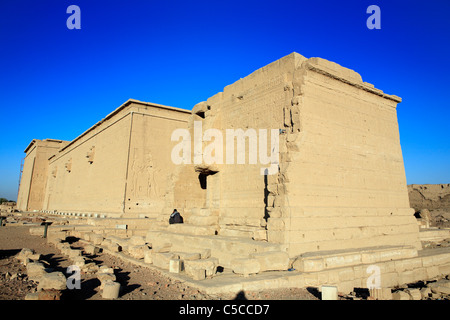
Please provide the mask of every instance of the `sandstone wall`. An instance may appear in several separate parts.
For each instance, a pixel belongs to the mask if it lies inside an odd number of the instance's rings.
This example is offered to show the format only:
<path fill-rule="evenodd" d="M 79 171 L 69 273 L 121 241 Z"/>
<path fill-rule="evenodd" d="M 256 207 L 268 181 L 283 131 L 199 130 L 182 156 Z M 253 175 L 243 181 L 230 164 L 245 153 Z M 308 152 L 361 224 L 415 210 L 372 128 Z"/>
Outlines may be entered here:
<path fill-rule="evenodd" d="M 291 255 L 312 251 L 383 245 L 411 245 L 420 249 L 417 223 L 409 206 L 396 111 L 396 106 L 400 99 L 386 94 L 363 81 L 356 72 L 319 58 L 311 58 L 296 69 L 293 85 L 293 96 L 290 113 L 297 116 L 287 131 L 279 178 L 280 191 L 275 196 L 275 204 L 268 222 L 269 241 L 286 243 Z"/>
<path fill-rule="evenodd" d="M 261 168 L 268 167 L 260 164 L 259 157 L 256 164 L 250 164 L 249 139 L 245 141 L 245 160 L 243 164 L 238 164 L 237 151 L 237 138 L 234 143 L 234 164 L 226 163 L 227 153 L 231 152 L 226 147 L 227 129 L 237 130 L 241 129 L 245 132 L 249 129 L 255 130 L 268 129 L 267 144 L 270 149 L 270 129 L 283 129 L 285 104 L 290 103 L 291 97 L 286 88 L 292 82 L 294 70 L 305 58 L 297 54 L 291 54 L 264 67 L 254 72 L 248 76 L 224 88 L 224 91 L 212 96 L 205 102 L 194 107 L 190 125 L 192 131 L 193 121 L 202 121 L 203 132 L 210 128 L 219 129 L 222 133 L 224 154 L 222 159 L 224 164 L 220 164 L 197 166 L 199 170 L 210 170 L 219 172 L 207 177 L 207 206 L 220 211 L 218 224 L 220 228 L 219 234 L 264 238 L 267 195 L 267 177 L 261 174 Z M 204 143 L 204 149 L 209 143 Z"/>
<path fill-rule="evenodd" d="M 26 155 L 18 194 L 17 209 L 24 211 L 42 210 L 47 182 L 48 164 L 48 158 L 56 153 L 67 142 L 59 140 L 46 139 L 44 140 L 33 140 L 25 151 Z"/>
<path fill-rule="evenodd" d="M 190 111 L 172 108 L 161 108 L 137 104 L 133 104 L 131 111 L 133 111 L 127 175 L 125 213 L 129 214 L 144 213 L 150 216 L 156 216 L 165 212 L 167 218 L 172 212 L 173 208 L 177 208 L 181 213 L 189 200 L 195 198 L 195 192 L 201 189 L 198 182 L 191 176 L 196 174 L 193 169 L 189 172 L 184 171 L 176 172 L 178 165 L 174 164 L 171 158 L 171 151 L 175 142 L 171 143 L 171 135 L 177 128 L 187 129 L 187 122 L 190 115 Z M 189 185 L 183 180 L 188 180 L 193 184 Z M 173 188 L 177 191 L 175 196 Z M 180 190 L 180 184 L 184 187 Z"/>
<path fill-rule="evenodd" d="M 298 54 L 293 53 L 258 70 L 224 89 L 224 91 L 195 106 L 189 125 L 192 133 L 194 121 L 202 121 L 203 131 L 209 128 L 219 128 L 225 138 L 225 129 L 280 129 L 280 170 L 278 174 L 265 176 L 260 174 L 261 164 L 249 165 L 248 143 L 246 147 L 246 164 L 196 165 L 196 171 L 216 174 L 207 176 L 208 182 L 207 197 L 205 206 L 219 211 L 218 227 L 220 235 L 235 235 L 284 244 L 291 256 L 313 251 L 384 245 L 411 245 L 419 249 L 418 227 L 409 205 L 396 110 L 400 98 L 386 94 L 369 83 L 363 82 L 359 74 L 336 64 L 319 58 L 307 59 Z"/>
<path fill-rule="evenodd" d="M 55 210 L 71 212 L 87 212 L 112 213 L 132 215 L 144 212 L 150 214 L 161 211 L 164 206 L 168 184 L 168 177 L 174 168 L 170 156 L 170 135 L 175 128 L 187 126 L 188 111 L 130 100 L 73 141 L 49 161 L 50 174 L 44 210 Z"/>

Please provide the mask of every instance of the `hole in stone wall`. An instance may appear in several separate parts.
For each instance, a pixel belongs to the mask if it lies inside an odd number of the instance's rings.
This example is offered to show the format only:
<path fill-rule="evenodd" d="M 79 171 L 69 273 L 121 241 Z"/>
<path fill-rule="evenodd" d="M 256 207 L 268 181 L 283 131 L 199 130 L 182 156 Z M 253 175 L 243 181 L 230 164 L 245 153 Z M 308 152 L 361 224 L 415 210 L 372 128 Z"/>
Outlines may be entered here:
<path fill-rule="evenodd" d="M 197 112 L 196 115 L 197 115 L 203 119 L 205 118 L 205 112 L 201 111 Z"/>
<path fill-rule="evenodd" d="M 200 173 L 198 177 L 200 183 L 200 187 L 203 189 L 207 189 L 207 175 L 203 173 Z"/>
<path fill-rule="evenodd" d="M 207 178 L 209 175 L 213 175 L 217 173 L 218 172 L 212 171 L 207 171 L 199 173 L 198 180 L 199 178 L 200 187 L 205 190 L 207 189 Z"/>

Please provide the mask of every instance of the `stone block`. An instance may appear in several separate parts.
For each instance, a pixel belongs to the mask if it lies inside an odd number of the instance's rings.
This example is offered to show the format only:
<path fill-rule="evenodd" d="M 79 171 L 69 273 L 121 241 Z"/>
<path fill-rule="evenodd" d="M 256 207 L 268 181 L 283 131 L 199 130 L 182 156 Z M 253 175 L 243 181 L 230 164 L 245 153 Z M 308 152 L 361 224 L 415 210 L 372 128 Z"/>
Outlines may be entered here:
<path fill-rule="evenodd" d="M 293 263 L 293 268 L 301 272 L 313 272 L 320 271 L 324 269 L 324 263 L 322 258 L 306 258 L 298 257 Z"/>
<path fill-rule="evenodd" d="M 24 248 L 14 257 L 18 260 L 25 265 L 30 260 L 39 260 L 39 258 L 37 259 L 32 259 L 32 257 L 37 257 L 34 255 L 36 255 L 34 250 L 28 248 Z"/>
<path fill-rule="evenodd" d="M 47 273 L 42 275 L 39 280 L 38 290 L 45 289 L 65 290 L 66 288 L 66 278 L 62 272 L 54 272 L 50 273 Z"/>
<path fill-rule="evenodd" d="M 81 268 L 82 272 L 89 273 L 94 273 L 98 272 L 99 268 L 94 262 L 90 262 L 88 263 L 87 263 Z"/>
<path fill-rule="evenodd" d="M 177 255 L 172 253 L 158 252 L 153 252 L 152 255 L 152 262 L 154 266 L 167 270 L 169 269 L 170 264 L 170 260 L 174 259 L 178 259 L 180 257 Z"/>
<path fill-rule="evenodd" d="M 153 263 L 152 250 L 149 250 L 144 253 L 144 262 L 148 264 L 152 264 Z"/>
<path fill-rule="evenodd" d="M 113 282 L 116 281 L 116 277 L 114 274 L 108 273 L 100 273 L 96 275 L 98 279 L 101 283 L 100 288 L 101 290 L 104 289 L 105 284 L 109 281 Z"/>
<path fill-rule="evenodd" d="M 199 253 L 194 253 L 180 252 L 176 252 L 176 254 L 178 254 L 180 259 L 184 261 L 189 260 L 196 260 L 201 259 L 201 254 Z"/>
<path fill-rule="evenodd" d="M 183 261 L 179 259 L 171 259 L 169 263 L 169 272 L 174 273 L 179 273 L 182 271 L 183 267 Z"/>
<path fill-rule="evenodd" d="M 72 259 L 73 264 L 80 268 L 80 269 L 84 267 L 86 263 L 85 262 L 85 258 L 81 256 L 78 256 Z"/>
<path fill-rule="evenodd" d="M 102 235 L 98 234 L 94 234 L 92 233 L 89 237 L 89 241 L 90 241 L 95 245 L 101 245 L 102 241 L 103 243 L 104 237 Z"/>
<path fill-rule="evenodd" d="M 282 251 L 268 251 L 270 252 L 256 253 L 251 255 L 251 257 L 257 259 L 260 265 L 260 272 L 267 271 L 287 270 L 289 267 L 289 257 L 287 253 Z"/>
<path fill-rule="evenodd" d="M 82 256 L 82 250 L 80 249 L 71 249 L 67 251 L 68 253 L 68 257 L 72 259 L 73 258 L 77 257 Z"/>
<path fill-rule="evenodd" d="M 214 258 L 207 258 L 209 259 L 192 260 L 188 260 L 184 261 L 184 268 L 187 274 L 188 273 L 192 273 L 191 270 L 198 269 L 204 270 L 207 277 L 213 276 L 216 272 L 216 271 L 218 264 L 218 259 Z"/>
<path fill-rule="evenodd" d="M 120 289 L 120 283 L 109 280 L 110 281 L 105 281 L 104 285 L 103 286 L 102 298 L 105 299 L 116 299 L 119 297 Z"/>
<path fill-rule="evenodd" d="M 26 268 L 27 268 L 27 272 L 28 278 L 35 281 L 39 279 L 45 274 L 46 274 L 45 268 L 43 264 L 39 262 L 28 262 Z"/>
<path fill-rule="evenodd" d="M 410 300 L 410 295 L 404 291 L 402 290 L 400 290 L 393 293 L 392 294 L 392 299 L 395 300 Z"/>
<path fill-rule="evenodd" d="M 450 295 L 450 280 L 439 280 L 439 281 L 431 283 L 428 284 L 428 287 L 431 288 L 432 292 L 442 294 Z"/>
<path fill-rule="evenodd" d="M 432 290 L 428 287 L 424 287 L 426 288 L 421 288 L 420 291 L 422 299 L 427 299 L 431 296 L 432 292 Z"/>
<path fill-rule="evenodd" d="M 129 240 L 130 245 L 137 246 L 145 245 L 146 243 L 144 237 L 135 235 L 136 236 L 132 236 Z"/>
<path fill-rule="evenodd" d="M 408 288 L 408 293 L 410 297 L 410 300 L 420 300 L 422 299 L 422 295 L 421 294 L 420 289 L 416 288 L 414 289 L 410 288 L 409 290 Z"/>
<path fill-rule="evenodd" d="M 101 248 L 93 245 L 92 245 L 89 244 L 84 247 L 84 252 L 89 255 L 97 255 L 101 252 Z M 102 243 L 103 245 L 103 242 Z"/>
<path fill-rule="evenodd" d="M 321 289 L 321 300 L 338 300 L 338 291 L 336 286 L 322 286 Z"/>
<path fill-rule="evenodd" d="M 145 255 L 145 252 L 149 250 L 148 246 L 146 245 L 136 245 L 134 246 L 129 246 L 127 250 L 130 256 L 136 259 L 144 259 Z"/>
<path fill-rule="evenodd" d="M 98 274 L 114 274 L 114 269 L 112 267 L 104 266 L 100 266 L 98 270 Z"/>
<path fill-rule="evenodd" d="M 231 261 L 231 268 L 234 273 L 239 274 L 246 276 L 260 272 L 260 264 L 258 260 L 253 258 L 239 258 Z"/>

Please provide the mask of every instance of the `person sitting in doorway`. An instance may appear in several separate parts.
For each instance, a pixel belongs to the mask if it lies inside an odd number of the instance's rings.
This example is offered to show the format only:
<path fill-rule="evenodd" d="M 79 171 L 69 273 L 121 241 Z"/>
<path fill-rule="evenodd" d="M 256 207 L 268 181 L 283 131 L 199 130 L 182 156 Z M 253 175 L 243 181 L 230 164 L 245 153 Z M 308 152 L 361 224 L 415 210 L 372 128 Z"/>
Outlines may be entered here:
<path fill-rule="evenodd" d="M 170 216 L 169 220 L 169 224 L 183 223 L 183 219 L 179 212 L 178 212 L 175 208 L 173 212 Z"/>

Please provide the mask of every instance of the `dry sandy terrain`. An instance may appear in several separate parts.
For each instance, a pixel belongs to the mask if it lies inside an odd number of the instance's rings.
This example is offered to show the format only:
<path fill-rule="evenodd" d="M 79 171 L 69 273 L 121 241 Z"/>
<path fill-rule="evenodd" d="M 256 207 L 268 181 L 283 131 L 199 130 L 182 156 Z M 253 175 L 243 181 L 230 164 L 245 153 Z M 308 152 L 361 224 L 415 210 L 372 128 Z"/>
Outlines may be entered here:
<path fill-rule="evenodd" d="M 276 300 L 318 300 L 316 296 L 304 289 L 287 289 L 267 290 L 256 292 L 248 292 L 237 294 L 214 296 L 204 294 L 179 282 L 172 281 L 155 270 L 137 266 L 105 253 L 92 257 L 95 263 L 115 268 L 115 275 L 123 287 L 119 300 L 199 300 L 206 299 L 210 300 L 225 299 Z M 23 300 L 26 294 L 36 290 L 37 285 L 26 277 L 26 268 L 13 257 L 23 248 L 33 249 L 42 256 L 41 260 L 47 261 L 54 270 L 66 273 L 66 269 L 71 263 L 66 257 L 62 256 L 58 249 L 41 237 L 30 235 L 27 226 L 15 226 L 7 225 L 0 228 L 0 300 Z M 82 274 L 81 290 L 65 290 L 62 294 L 61 299 L 68 300 L 101 300 L 100 282 L 95 275 Z M 80 248 L 84 245 L 76 240 L 70 245 L 74 248 Z"/>

